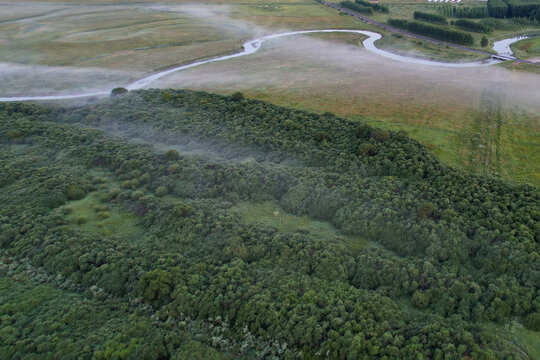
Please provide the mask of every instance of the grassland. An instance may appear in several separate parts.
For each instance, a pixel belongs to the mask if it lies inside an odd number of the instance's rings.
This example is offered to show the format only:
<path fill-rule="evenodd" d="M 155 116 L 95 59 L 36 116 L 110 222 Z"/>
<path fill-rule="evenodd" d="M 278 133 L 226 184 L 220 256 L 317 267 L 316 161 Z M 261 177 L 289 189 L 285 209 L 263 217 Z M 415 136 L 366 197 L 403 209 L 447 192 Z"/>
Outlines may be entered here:
<path fill-rule="evenodd" d="M 461 168 L 483 173 L 484 169 L 470 163 L 471 153 L 478 153 L 473 141 L 475 125 L 483 116 L 481 101 L 484 89 L 502 88 L 504 100 L 502 106 L 503 120 L 499 142 L 502 167 L 497 173 L 503 178 L 534 183 L 540 183 L 539 131 L 537 74 L 514 73 L 495 67 L 453 69 L 427 66 L 416 66 L 382 58 L 363 51 L 358 45 L 363 37 L 349 34 L 339 34 L 339 45 L 327 33 L 325 39 L 313 33 L 309 36 L 295 37 L 267 43 L 259 53 L 225 63 L 216 63 L 174 75 L 155 84 L 160 87 L 185 87 L 225 93 L 241 91 L 250 98 L 260 99 L 286 106 L 323 112 L 330 111 L 349 118 L 368 122 L 379 127 L 395 130 L 405 129 L 410 135 L 426 144 L 446 162 Z M 321 53 L 320 48 L 328 49 Z"/>
<path fill-rule="evenodd" d="M 327 222 L 317 221 L 307 216 L 298 216 L 287 213 L 275 202 L 267 202 L 259 204 L 251 203 L 242 203 L 231 209 L 238 214 L 242 222 L 248 224 L 262 225 L 274 228 L 281 232 L 287 233 L 300 231 L 301 232 L 307 232 L 318 238 L 339 241 L 347 244 L 352 254 L 355 255 L 368 245 L 368 241 L 359 236 L 349 236 L 341 234 L 334 226 Z"/>
<path fill-rule="evenodd" d="M 536 37 L 534 38 L 526 39 L 518 42 L 511 45 L 511 49 L 518 58 L 535 60 L 540 61 L 540 37 Z"/>
<path fill-rule="evenodd" d="M 119 235 L 124 236 L 132 236 L 141 233 L 143 228 L 139 223 L 140 219 L 136 216 L 103 203 L 100 197 L 105 195 L 109 191 L 115 189 L 120 189 L 120 186 L 114 182 L 109 178 L 101 176 L 102 182 L 99 186 L 100 190 L 89 193 L 85 198 L 68 202 L 63 208 L 63 211 L 67 213 L 67 218 L 69 222 L 68 227 L 77 230 L 88 232 L 96 232 L 105 236 Z M 105 175 L 102 173 L 95 175 Z"/>
<path fill-rule="evenodd" d="M 97 4 L 42 5 L 35 10 L 29 13 L 31 6 L 0 3 L 5 21 L 0 22 L 0 61 L 36 65 L 100 67 L 151 71 L 238 50 L 243 41 L 261 32 L 275 31 L 279 29 L 304 29 L 328 27 L 346 27 L 355 28 L 359 25 L 351 19 L 342 17 L 334 11 L 314 2 L 296 1 L 284 1 L 272 6 L 273 2 L 228 2 L 224 5 L 206 6 L 152 3 L 132 4 L 128 2 L 109 4 L 105 1 Z"/>
<path fill-rule="evenodd" d="M 526 329 L 519 323 L 516 320 L 503 326 L 487 325 L 485 330 L 489 333 L 499 338 L 500 341 L 516 347 L 521 351 L 519 352 L 526 354 L 529 359 L 540 359 L 540 334 L 537 332 L 533 332 Z"/>

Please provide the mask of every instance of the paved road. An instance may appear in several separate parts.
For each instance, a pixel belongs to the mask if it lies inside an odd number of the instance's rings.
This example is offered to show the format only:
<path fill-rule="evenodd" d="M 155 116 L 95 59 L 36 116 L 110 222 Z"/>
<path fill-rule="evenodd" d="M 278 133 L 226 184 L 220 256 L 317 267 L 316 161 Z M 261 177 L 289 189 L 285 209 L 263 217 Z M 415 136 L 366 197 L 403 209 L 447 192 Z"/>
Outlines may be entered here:
<path fill-rule="evenodd" d="M 411 37 L 434 43 L 448 46 L 464 50 L 487 55 L 491 57 L 493 56 L 498 59 L 514 61 L 521 63 L 526 63 L 538 66 L 540 66 L 540 64 L 531 61 L 518 59 L 512 56 L 507 56 L 497 55 L 493 53 L 468 47 L 445 42 L 405 31 L 373 20 L 349 9 L 345 8 L 333 3 L 328 2 L 324 0 L 316 0 L 324 5 L 328 6 L 350 15 L 356 19 L 378 27 Z"/>

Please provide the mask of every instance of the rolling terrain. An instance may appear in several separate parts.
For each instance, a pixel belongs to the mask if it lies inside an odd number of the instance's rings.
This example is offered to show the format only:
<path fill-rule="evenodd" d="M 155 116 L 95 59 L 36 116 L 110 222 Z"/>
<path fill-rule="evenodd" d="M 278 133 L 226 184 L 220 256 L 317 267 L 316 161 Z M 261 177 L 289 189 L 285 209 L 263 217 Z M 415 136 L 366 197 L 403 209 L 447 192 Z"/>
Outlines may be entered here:
<path fill-rule="evenodd" d="M 487 3 L 464 0 L 459 4 L 434 4 L 423 1 L 389 0 L 380 3 L 335 1 L 379 23 L 374 26 L 314 0 L 221 0 L 189 1 L 87 0 L 12 2 L 0 0 L 0 337 L 0 360 L 23 359 L 171 360 L 266 359 L 540 359 L 540 86 L 540 67 L 527 62 L 486 62 L 495 41 L 528 34 L 505 50 L 528 62 L 538 58 L 538 21 L 529 0 L 491 0 Z M 455 42 L 456 46 L 423 38 L 429 31 L 436 38 Z M 530 18 L 516 17 L 517 12 L 531 13 Z M 399 30 L 384 28 L 392 22 Z"/>

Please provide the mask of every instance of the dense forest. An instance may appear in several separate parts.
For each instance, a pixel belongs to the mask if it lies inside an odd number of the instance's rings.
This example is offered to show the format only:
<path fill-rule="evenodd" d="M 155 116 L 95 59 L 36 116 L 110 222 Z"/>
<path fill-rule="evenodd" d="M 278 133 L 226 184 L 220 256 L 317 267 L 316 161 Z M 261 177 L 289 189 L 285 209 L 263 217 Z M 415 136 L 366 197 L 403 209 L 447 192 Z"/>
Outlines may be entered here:
<path fill-rule="evenodd" d="M 0 358 L 195 359 L 243 358 L 364 359 L 510 359 L 533 358 L 527 350 L 493 330 L 513 322 L 533 333 L 540 330 L 540 192 L 537 187 L 468 174 L 445 165 L 425 147 L 402 132 L 391 132 L 334 116 L 278 107 L 268 103 L 246 99 L 240 93 L 229 96 L 182 90 L 148 90 L 123 93 L 88 105 L 69 107 L 7 103 L 0 105 L 0 318 Z M 237 210 L 239 203 L 252 208 L 269 203 L 290 216 L 303 216 L 335 228 L 340 236 L 327 236 L 302 228 L 286 229 L 269 225 L 264 218 L 248 223 Z"/>
<path fill-rule="evenodd" d="M 485 18 L 489 17 L 489 13 L 486 6 L 480 7 L 466 7 L 462 6 L 458 7 L 449 4 L 439 7 L 441 14 L 449 17 L 466 18 L 474 18 L 476 19 L 481 18 Z"/>
<path fill-rule="evenodd" d="M 532 20 L 540 21 L 540 2 L 537 0 L 488 0 L 487 7 L 490 16 L 497 18 L 528 18 Z"/>
<path fill-rule="evenodd" d="M 449 29 L 445 27 L 426 23 L 418 21 L 412 21 L 401 19 L 389 18 L 387 23 L 395 27 L 403 29 L 413 33 L 428 36 L 440 40 L 460 44 L 472 45 L 474 41 L 472 35 L 467 32 Z M 442 17 L 442 16 L 434 14 L 429 14 L 431 18 Z M 417 16 L 424 13 L 415 12 L 415 16 Z"/>
<path fill-rule="evenodd" d="M 445 17 L 443 16 L 431 13 L 427 13 L 418 11 L 413 12 L 413 17 L 415 20 L 431 22 L 437 24 L 443 25 L 447 25 L 448 23 Z"/>
<path fill-rule="evenodd" d="M 470 31 L 482 33 L 491 33 L 493 30 L 493 28 L 480 22 L 475 21 L 467 19 L 457 19 L 459 20 L 452 21 L 452 25 L 454 25 L 468 31 Z"/>

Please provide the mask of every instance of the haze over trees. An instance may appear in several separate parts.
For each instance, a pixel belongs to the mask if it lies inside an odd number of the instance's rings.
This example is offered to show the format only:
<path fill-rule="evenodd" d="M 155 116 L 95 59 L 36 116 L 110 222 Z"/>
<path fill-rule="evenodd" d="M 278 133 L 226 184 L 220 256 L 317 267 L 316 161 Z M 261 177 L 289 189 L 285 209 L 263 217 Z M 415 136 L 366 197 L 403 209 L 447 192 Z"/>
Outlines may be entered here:
<path fill-rule="evenodd" d="M 97 104 L 73 108 L 15 104 L 0 104 L 0 215 L 2 256 L 0 295 L 3 300 L 0 353 L 12 358 L 33 354 L 41 357 L 124 358 L 217 358 L 224 356 L 302 358 L 524 358 L 520 348 L 487 329 L 518 321 L 531 332 L 540 330 L 540 280 L 538 188 L 474 175 L 445 166 L 426 147 L 401 132 L 386 131 L 326 114 L 310 113 L 246 99 L 239 93 L 229 97 L 194 91 L 150 90 L 131 92 Z M 240 203 L 253 207 L 270 202 L 285 212 L 332 224 L 343 236 L 324 237 L 302 229 L 287 231 L 265 225 L 265 220 L 246 224 L 234 209 Z M 365 243 L 350 242 L 353 235 L 365 239 Z"/>

